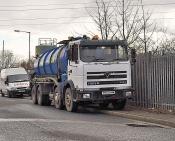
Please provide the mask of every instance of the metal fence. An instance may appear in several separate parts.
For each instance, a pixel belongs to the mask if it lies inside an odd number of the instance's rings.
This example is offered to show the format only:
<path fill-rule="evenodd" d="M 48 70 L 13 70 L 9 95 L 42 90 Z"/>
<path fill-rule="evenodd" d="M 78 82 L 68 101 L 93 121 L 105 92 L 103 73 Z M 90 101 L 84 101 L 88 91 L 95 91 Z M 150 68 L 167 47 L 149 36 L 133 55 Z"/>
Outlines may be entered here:
<path fill-rule="evenodd" d="M 137 56 L 135 65 L 133 67 L 133 84 L 135 88 L 135 94 L 134 101 L 138 107 L 139 106 L 146 108 L 151 108 L 168 111 L 175 111 L 175 56 L 171 55 L 165 56 L 153 56 L 150 54 L 145 54 L 143 55 L 139 55 Z"/>

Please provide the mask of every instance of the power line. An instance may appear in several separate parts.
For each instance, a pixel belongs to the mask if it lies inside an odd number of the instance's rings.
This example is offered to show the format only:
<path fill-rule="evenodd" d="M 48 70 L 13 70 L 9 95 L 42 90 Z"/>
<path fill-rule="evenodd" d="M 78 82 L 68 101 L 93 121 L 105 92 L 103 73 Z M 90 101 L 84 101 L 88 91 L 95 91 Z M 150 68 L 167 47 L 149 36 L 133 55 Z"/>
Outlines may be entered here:
<path fill-rule="evenodd" d="M 75 18 L 73 19 L 82 18 L 87 18 L 91 16 L 76 16 L 74 17 L 66 17 L 52 18 L 30 18 L 26 19 L 28 18 L 24 19 L 4 19 L 0 20 L 1 21 L 25 21 L 28 20 L 26 21 L 30 20 L 28 21 L 32 20 L 30 21 L 35 20 L 55 20 L 64 19 L 68 19 Z"/>
<path fill-rule="evenodd" d="M 8 6 L 10 5 L 6 6 L 8 5 L 2 5 L 4 6 L 1 5 L 0 7 L 24 7 L 22 8 L 27 7 L 31 7 L 35 6 L 34 7 L 39 6 L 43 7 L 41 6 L 50 6 L 61 5 L 59 6 L 66 5 L 74 5 L 89 4 L 97 4 L 94 2 L 86 2 L 84 3 L 62 3 L 56 4 L 58 3 L 52 4 L 43 4 L 29 5 L 16 5 Z M 164 5 L 174 5 L 175 3 L 173 2 L 169 3 L 149 3 L 151 4 L 147 3 L 149 4 L 144 4 L 144 6 L 149 6 Z M 143 6 L 141 5 L 131 4 L 130 6 Z M 94 7 L 90 7 L 88 8 L 92 8 Z"/>
<path fill-rule="evenodd" d="M 45 6 L 50 6 L 61 5 L 59 6 L 66 5 L 76 5 L 87 4 L 94 3 L 95 5 L 95 2 L 88 2 L 86 3 L 67 3 L 53 4 L 41 4 L 43 5 L 40 4 L 36 5 L 38 4 L 34 5 L 18 5 L 8 6 L 4 5 L 4 6 L 1 5 L 0 7 L 24 7 L 22 8 L 27 7 L 31 7 L 42 6 L 40 7 Z"/>
<path fill-rule="evenodd" d="M 57 25 L 62 24 L 69 24 L 73 23 L 78 24 L 79 23 L 79 24 L 83 23 L 94 24 L 94 22 L 58 22 L 59 23 L 55 22 L 53 23 L 46 23 L 32 24 L 16 24 L 10 25 L 4 24 L 6 25 L 0 25 L 0 27 L 9 26 L 20 26 L 18 25 L 26 26 L 24 25 L 33 26 L 37 26 L 46 25 L 59 24 Z M 164 20 L 175 20 L 175 18 L 156 18 L 152 19 L 149 20 L 159 20 L 161 19 Z M 113 22 L 115 22 L 114 20 Z"/>
<path fill-rule="evenodd" d="M 99 8 L 95 6 L 90 6 L 88 7 L 63 7 L 49 8 L 42 8 L 44 9 L 38 8 L 33 8 L 29 9 L 31 8 L 27 9 L 0 9 L 0 11 L 5 11 L 9 12 L 10 11 L 15 11 L 13 12 L 17 11 L 15 12 L 30 11 L 43 11 L 47 10 L 45 11 L 50 10 L 64 10 L 68 9 L 69 10 L 73 10 L 85 8 Z M 164 3 L 160 4 L 156 3 L 151 3 L 153 4 L 144 4 L 143 6 L 151 6 L 166 5 L 174 5 L 175 3 Z M 138 5 L 140 4 L 136 5 L 128 5 L 131 6 L 141 6 L 143 5 Z M 108 6 L 111 7 L 117 7 L 115 6 Z M 46 5 L 41 5 L 44 6 L 48 6 Z M 123 6 L 118 6 L 121 7 Z M 78 4 L 77 2 L 76 4 Z M 82 4 L 81 2 L 80 4 Z M 1 5 L 0 7 L 2 7 Z"/>
<path fill-rule="evenodd" d="M 76 16 L 72 17 L 73 16 L 69 17 L 64 17 L 50 18 L 31 18 L 17 19 L 1 19 L 0 21 L 5 21 L 3 22 L 8 21 L 26 21 L 41 20 L 54 20 L 67 19 L 71 19 L 84 18 L 88 18 L 89 17 L 90 18 L 92 16 Z M 151 14 L 154 14 L 169 13 L 171 13 L 175 12 L 175 11 L 170 11 L 172 12 L 156 12 Z M 173 19 L 171 18 L 164 18 L 167 19 Z M 143 13 L 138 13 L 138 15 L 141 14 Z"/>
<path fill-rule="evenodd" d="M 93 22 L 63 22 L 59 23 L 46 23 L 32 24 L 19 24 L 7 25 L 8 24 L 4 25 L 0 25 L 1 26 L 15 26 L 24 25 L 28 25 L 31 26 L 29 25 L 34 26 L 36 25 L 37 26 L 44 25 L 57 24 L 65 24 L 78 23 L 95 23 Z"/>

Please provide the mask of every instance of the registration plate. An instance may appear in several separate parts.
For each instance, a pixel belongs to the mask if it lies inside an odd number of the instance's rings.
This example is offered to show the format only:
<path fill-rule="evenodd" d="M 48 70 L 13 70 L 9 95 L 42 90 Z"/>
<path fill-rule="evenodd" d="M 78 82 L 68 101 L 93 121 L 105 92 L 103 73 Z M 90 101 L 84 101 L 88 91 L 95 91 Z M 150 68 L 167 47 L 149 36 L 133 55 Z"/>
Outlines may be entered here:
<path fill-rule="evenodd" d="M 17 92 L 25 92 L 25 90 L 20 90 Z"/>
<path fill-rule="evenodd" d="M 102 91 L 102 95 L 111 95 L 115 94 L 115 91 Z"/>

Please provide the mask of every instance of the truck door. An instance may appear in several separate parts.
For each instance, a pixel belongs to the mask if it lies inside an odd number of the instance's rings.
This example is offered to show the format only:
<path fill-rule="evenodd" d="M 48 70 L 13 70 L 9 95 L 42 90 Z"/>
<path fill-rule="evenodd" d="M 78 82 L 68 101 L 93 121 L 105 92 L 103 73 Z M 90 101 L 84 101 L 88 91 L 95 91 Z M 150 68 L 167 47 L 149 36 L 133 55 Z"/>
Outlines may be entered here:
<path fill-rule="evenodd" d="M 83 72 L 83 67 L 81 67 L 81 64 L 79 62 L 79 45 L 77 44 L 72 44 L 74 45 L 70 45 L 69 48 L 69 53 L 68 57 L 69 55 L 68 72 L 68 79 L 73 81 L 75 86 L 79 86 L 83 85 L 82 82 L 82 74 L 84 74 L 80 72 Z"/>

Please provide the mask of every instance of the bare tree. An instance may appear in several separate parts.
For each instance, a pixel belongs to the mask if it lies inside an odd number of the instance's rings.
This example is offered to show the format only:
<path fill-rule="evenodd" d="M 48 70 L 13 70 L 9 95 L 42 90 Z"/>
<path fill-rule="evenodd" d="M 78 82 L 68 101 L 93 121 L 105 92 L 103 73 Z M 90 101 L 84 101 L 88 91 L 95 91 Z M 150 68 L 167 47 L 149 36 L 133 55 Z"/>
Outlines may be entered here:
<path fill-rule="evenodd" d="M 155 42 L 156 41 L 152 40 L 152 38 L 157 29 L 156 22 L 154 21 L 151 22 L 150 17 L 151 19 L 152 13 L 147 10 L 147 12 L 144 8 L 144 6 L 142 0 L 139 2 L 141 3 L 142 19 L 142 31 L 139 37 L 140 41 L 141 39 L 141 45 L 140 43 L 141 48 L 144 48 L 144 51 L 145 53 L 148 52 L 149 47 L 150 48 L 154 48 L 153 46 Z"/>
<path fill-rule="evenodd" d="M 152 13 L 147 10 L 145 10 L 142 0 L 135 0 L 137 1 L 129 0 L 116 0 L 110 1 L 100 0 L 96 0 L 96 6 L 97 8 L 95 10 L 93 9 L 89 12 L 98 29 L 100 32 L 102 39 L 116 39 L 126 40 L 130 48 L 132 47 L 136 48 L 138 52 L 146 52 L 150 49 L 154 48 L 155 42 L 152 38 L 157 29 L 156 23 L 151 20 Z"/>
<path fill-rule="evenodd" d="M 4 56 L 2 52 L 0 54 L 0 60 L 1 58 L 0 65 L 0 69 L 13 67 L 17 65 L 18 64 L 18 60 L 16 56 L 13 56 L 15 55 L 11 52 L 12 51 L 6 50 L 4 52 Z"/>
<path fill-rule="evenodd" d="M 113 25 L 112 26 L 112 21 L 113 11 L 114 11 L 111 7 L 111 2 L 109 1 L 110 2 L 106 2 L 103 0 L 96 0 L 96 3 L 97 9 L 89 10 L 88 8 L 89 15 L 90 15 L 97 26 L 98 29 L 101 35 L 101 38 L 104 39 L 109 39 L 111 34 L 112 34 L 112 30 L 111 29 Z"/>
<path fill-rule="evenodd" d="M 119 39 L 126 40 L 130 46 L 138 39 L 142 29 L 142 20 L 140 16 L 139 18 L 139 8 L 140 10 L 139 3 L 138 3 L 135 5 L 133 5 L 133 1 L 132 0 L 128 0 L 125 2 L 124 0 L 120 1 L 118 0 L 112 1 L 96 0 L 96 4 L 97 8 L 95 11 L 93 8 L 93 10 L 89 12 L 93 20 L 96 24 L 98 29 L 100 32 L 102 39 L 113 39 L 117 38 Z"/>
<path fill-rule="evenodd" d="M 139 0 L 135 1 L 129 0 L 125 0 L 119 1 L 121 0 L 116 0 L 115 3 L 115 21 L 116 29 L 119 31 L 116 34 L 117 37 L 121 39 L 126 40 L 128 43 L 129 47 L 132 47 L 132 44 L 138 39 L 140 34 L 142 30 L 142 24 L 141 20 L 142 20 L 139 14 L 140 8 Z"/>
<path fill-rule="evenodd" d="M 26 70 L 30 70 L 34 68 L 34 59 L 31 59 L 30 62 L 27 60 L 23 60 L 20 62 L 20 66 L 26 69 Z"/>

